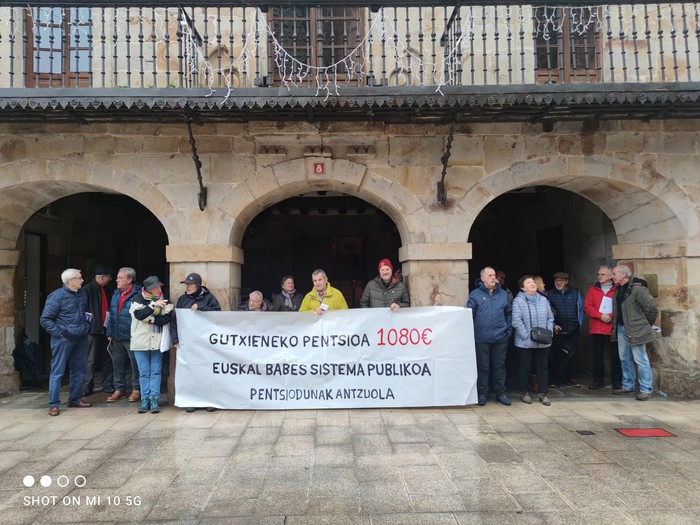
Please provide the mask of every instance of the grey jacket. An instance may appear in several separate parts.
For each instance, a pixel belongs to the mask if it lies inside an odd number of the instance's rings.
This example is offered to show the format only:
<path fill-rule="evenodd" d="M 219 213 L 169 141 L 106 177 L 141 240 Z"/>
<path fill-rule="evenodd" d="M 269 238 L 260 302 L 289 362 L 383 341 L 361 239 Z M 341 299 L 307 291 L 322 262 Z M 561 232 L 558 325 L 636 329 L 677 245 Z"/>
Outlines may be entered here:
<path fill-rule="evenodd" d="M 530 334 L 531 328 L 536 326 L 548 329 L 553 332 L 554 324 L 554 316 L 548 300 L 546 297 L 540 294 L 535 294 L 535 299 L 534 304 L 527 298 L 527 294 L 521 291 L 513 301 L 512 308 L 512 327 L 515 334 L 514 345 L 519 348 L 545 348 L 552 345 L 537 343 L 530 338 Z"/>
<path fill-rule="evenodd" d="M 656 340 L 657 337 L 651 326 L 659 313 L 653 298 L 647 288 L 637 282 L 630 281 L 623 295 L 621 307 L 623 322 L 628 340 L 628 344 L 634 345 L 650 343 Z M 611 337 L 612 342 L 617 340 L 617 328 L 619 323 L 618 314 L 619 295 L 616 291 L 613 296 L 613 319 Z"/>
<path fill-rule="evenodd" d="M 397 303 L 401 308 L 410 307 L 410 301 L 408 292 L 404 283 L 392 276 L 390 284 L 386 287 L 381 283 L 380 276 L 368 282 L 365 288 L 359 304 L 362 308 L 373 307 L 389 307 L 393 303 Z"/>

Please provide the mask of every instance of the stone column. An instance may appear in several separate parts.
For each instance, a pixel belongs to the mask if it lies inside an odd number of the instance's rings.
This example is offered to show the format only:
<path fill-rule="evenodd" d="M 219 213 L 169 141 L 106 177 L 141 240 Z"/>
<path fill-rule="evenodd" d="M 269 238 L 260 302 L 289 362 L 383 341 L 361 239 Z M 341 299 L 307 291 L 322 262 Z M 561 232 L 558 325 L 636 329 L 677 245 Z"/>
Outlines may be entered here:
<path fill-rule="evenodd" d="M 465 306 L 469 291 L 468 282 L 468 261 L 471 257 L 471 243 L 428 243 L 420 244 L 416 243 L 402 246 L 399 251 L 399 259 L 403 266 L 402 271 L 409 290 L 412 306 L 431 306 L 435 305 L 456 306 Z"/>
<path fill-rule="evenodd" d="M 15 371 L 12 353 L 15 347 L 14 286 L 13 285 L 20 253 L 15 250 L 0 250 L 0 394 L 11 394 L 18 393 L 20 389 L 20 380 L 19 373 Z"/>
<path fill-rule="evenodd" d="M 168 245 L 166 249 L 166 257 L 168 261 L 170 270 L 170 289 L 173 303 L 184 291 L 184 285 L 179 284 L 188 273 L 194 272 L 201 275 L 205 286 L 217 297 L 223 310 L 235 309 L 239 301 L 241 280 L 241 267 L 243 263 L 243 250 L 238 247 L 230 245 Z"/>
<path fill-rule="evenodd" d="M 613 256 L 619 264 L 625 264 L 632 269 L 634 276 L 646 279 L 660 313 L 655 323 L 661 327 L 661 333 L 656 342 L 647 346 L 654 373 L 654 388 L 670 394 L 694 397 L 700 396 L 700 313 L 696 306 L 700 300 L 700 242 L 668 241 L 656 243 L 639 243 L 613 246 Z"/>
<path fill-rule="evenodd" d="M 223 310 L 235 310 L 240 298 L 241 274 L 241 267 L 243 263 L 243 250 L 238 247 L 230 245 L 168 245 L 166 249 L 166 255 L 169 265 L 170 273 L 169 277 L 171 294 L 170 300 L 175 304 L 178 298 L 184 291 L 184 285 L 179 284 L 188 273 L 196 272 L 202 276 L 203 283 L 217 298 Z M 172 348 L 170 358 L 170 372 L 168 380 L 168 403 L 173 405 L 175 396 L 175 388 L 174 383 L 175 377 L 176 351 Z"/>

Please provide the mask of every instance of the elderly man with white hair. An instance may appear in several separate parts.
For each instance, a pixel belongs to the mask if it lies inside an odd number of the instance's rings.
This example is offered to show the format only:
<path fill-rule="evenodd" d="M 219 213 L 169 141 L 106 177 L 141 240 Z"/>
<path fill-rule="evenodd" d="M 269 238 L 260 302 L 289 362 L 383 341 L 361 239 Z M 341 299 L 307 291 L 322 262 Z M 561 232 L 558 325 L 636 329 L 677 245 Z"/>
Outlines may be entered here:
<path fill-rule="evenodd" d="M 246 307 L 246 311 L 271 311 L 270 304 L 264 298 L 262 292 L 255 290 L 249 294 L 248 302 Z"/>
<path fill-rule="evenodd" d="M 620 389 L 615 390 L 614 394 L 622 395 L 635 393 L 635 372 L 634 363 L 637 363 L 637 377 L 639 384 L 639 392 L 636 397 L 637 400 L 644 401 L 650 398 L 652 393 L 652 369 L 646 351 L 646 344 L 656 340 L 656 335 L 652 326 L 658 314 L 658 310 L 648 289 L 639 282 L 632 279 L 632 273 L 629 267 L 624 265 L 618 265 L 613 269 L 612 276 L 617 289 L 613 297 L 613 326 L 610 340 L 617 341 L 622 370 L 622 384 Z"/>
<path fill-rule="evenodd" d="M 87 296 L 82 290 L 83 279 L 80 270 L 70 268 L 61 273 L 62 287 L 49 294 L 40 319 L 40 325 L 51 335 L 51 368 L 49 382 L 49 416 L 56 416 L 60 415 L 60 395 L 61 381 L 68 362 L 70 366 L 70 391 L 68 399 L 68 407 L 85 408 L 93 405 L 82 400 L 84 378 L 86 373 L 88 354 L 88 333 L 90 329 L 91 314 L 87 311 Z"/>

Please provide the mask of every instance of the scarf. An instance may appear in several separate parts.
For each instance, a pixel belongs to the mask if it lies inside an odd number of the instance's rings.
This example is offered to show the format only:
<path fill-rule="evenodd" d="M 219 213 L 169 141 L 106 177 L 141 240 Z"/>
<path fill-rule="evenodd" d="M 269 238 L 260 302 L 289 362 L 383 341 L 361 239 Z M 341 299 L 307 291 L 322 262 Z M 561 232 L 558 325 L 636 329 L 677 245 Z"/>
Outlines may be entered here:
<path fill-rule="evenodd" d="M 392 276 L 393 277 L 390 277 L 388 281 L 385 282 L 381 277 L 378 278 L 379 282 L 384 288 L 388 290 L 391 286 L 395 284 L 396 280 L 396 278 Z"/>
<path fill-rule="evenodd" d="M 285 299 L 284 304 L 284 308 L 291 311 L 295 310 L 292 300 L 292 299 L 296 293 L 296 289 L 292 290 L 294 291 L 288 292 L 282 290 L 282 295 L 283 295 Z"/>
<path fill-rule="evenodd" d="M 105 326 L 107 318 L 107 313 L 109 309 L 109 304 L 106 295 L 105 287 L 100 285 L 101 297 L 101 316 L 102 326 Z"/>
<path fill-rule="evenodd" d="M 154 302 L 159 300 L 163 298 L 162 292 L 159 294 L 152 294 L 148 293 L 145 289 L 142 289 L 142 295 L 146 300 L 150 302 Z M 150 307 L 153 309 L 153 315 L 161 315 L 163 312 L 163 308 L 159 306 L 155 305 Z"/>
<path fill-rule="evenodd" d="M 122 292 L 120 291 L 119 301 L 117 311 L 117 315 L 120 315 L 121 310 L 127 298 L 131 292 L 134 286 L 135 285 L 131 284 L 127 291 Z"/>

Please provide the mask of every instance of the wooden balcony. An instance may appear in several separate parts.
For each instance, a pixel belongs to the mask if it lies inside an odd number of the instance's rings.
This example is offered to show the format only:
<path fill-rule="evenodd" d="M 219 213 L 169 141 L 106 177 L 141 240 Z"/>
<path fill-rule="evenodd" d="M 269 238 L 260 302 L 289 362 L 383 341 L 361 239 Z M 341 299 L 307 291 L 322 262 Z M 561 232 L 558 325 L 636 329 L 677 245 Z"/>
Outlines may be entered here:
<path fill-rule="evenodd" d="M 184 118 L 204 122 L 239 122 L 265 120 L 417 122 L 542 122 L 546 127 L 554 121 L 594 119 L 675 119 L 700 117 L 700 15 L 697 4 L 623 4 L 588 6 L 578 2 L 529 5 L 511 2 L 468 4 L 441 1 L 395 0 L 389 3 L 327 1 L 231 2 L 227 4 L 190 0 L 186 6 L 169 2 L 0 2 L 0 122 L 181 122 Z"/>

